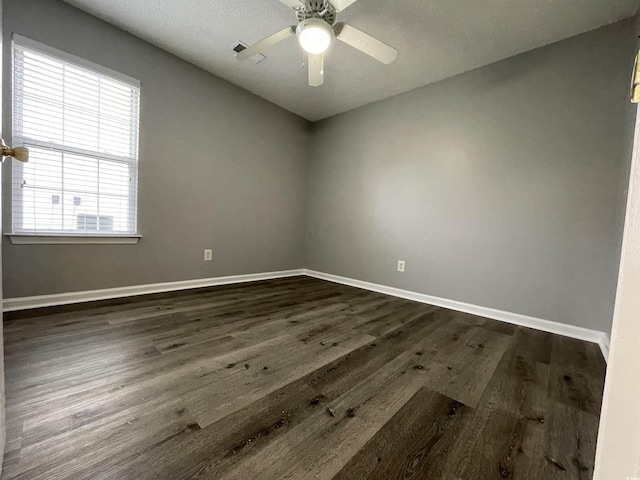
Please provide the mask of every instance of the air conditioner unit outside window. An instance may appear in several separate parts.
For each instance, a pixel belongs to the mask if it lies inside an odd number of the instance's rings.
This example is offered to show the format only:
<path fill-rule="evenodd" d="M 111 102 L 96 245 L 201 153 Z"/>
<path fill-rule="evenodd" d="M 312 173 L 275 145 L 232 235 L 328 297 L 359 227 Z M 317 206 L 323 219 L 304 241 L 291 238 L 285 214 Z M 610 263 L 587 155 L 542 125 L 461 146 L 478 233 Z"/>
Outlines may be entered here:
<path fill-rule="evenodd" d="M 113 216 L 109 216 L 89 214 L 77 214 L 77 229 L 84 231 L 113 231 Z"/>

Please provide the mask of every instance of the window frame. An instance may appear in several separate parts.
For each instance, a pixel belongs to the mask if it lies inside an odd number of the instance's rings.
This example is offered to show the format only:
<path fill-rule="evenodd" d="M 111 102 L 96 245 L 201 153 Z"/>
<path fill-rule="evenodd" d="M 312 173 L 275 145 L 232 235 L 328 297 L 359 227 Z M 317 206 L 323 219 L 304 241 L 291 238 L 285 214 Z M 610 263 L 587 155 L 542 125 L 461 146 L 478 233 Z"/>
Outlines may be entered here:
<path fill-rule="evenodd" d="M 141 104 L 141 81 L 103 66 L 14 33 L 12 37 L 11 49 L 12 81 L 11 97 L 12 143 L 21 145 L 27 144 L 59 152 L 89 157 L 98 161 L 105 160 L 118 162 L 129 165 L 132 179 L 129 188 L 129 201 L 134 203 L 130 211 L 133 216 L 134 233 L 120 232 L 109 233 L 105 231 L 89 232 L 78 232 L 71 230 L 32 231 L 16 228 L 17 223 L 13 217 L 15 205 L 13 195 L 11 197 L 10 221 L 11 225 L 10 232 L 6 234 L 14 244 L 136 244 L 142 237 L 139 232 L 138 219 L 138 207 L 139 151 Z M 87 150 L 21 136 L 16 133 L 16 86 L 14 81 L 15 57 L 15 49 L 16 45 L 54 58 L 58 60 L 125 84 L 138 90 L 138 104 L 135 134 L 136 147 L 135 156 L 131 158 Z M 13 189 L 13 177 L 24 169 L 22 162 L 13 161 L 11 176 Z M 17 210 L 23 206 L 19 204 Z"/>

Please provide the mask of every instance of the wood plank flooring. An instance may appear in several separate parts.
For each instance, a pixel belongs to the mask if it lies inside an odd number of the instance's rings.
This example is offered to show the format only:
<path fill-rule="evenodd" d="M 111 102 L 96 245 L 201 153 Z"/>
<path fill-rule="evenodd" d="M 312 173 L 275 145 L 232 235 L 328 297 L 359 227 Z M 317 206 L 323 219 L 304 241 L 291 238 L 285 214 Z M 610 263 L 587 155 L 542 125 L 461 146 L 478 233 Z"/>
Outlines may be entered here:
<path fill-rule="evenodd" d="M 93 479 L 238 479 L 327 479 L 563 480 L 592 478 L 605 366 L 597 345 L 305 277 L 298 277 L 126 300 L 120 303 L 37 312 L 5 320 L 7 415 L 8 434 L 2 479 Z"/>

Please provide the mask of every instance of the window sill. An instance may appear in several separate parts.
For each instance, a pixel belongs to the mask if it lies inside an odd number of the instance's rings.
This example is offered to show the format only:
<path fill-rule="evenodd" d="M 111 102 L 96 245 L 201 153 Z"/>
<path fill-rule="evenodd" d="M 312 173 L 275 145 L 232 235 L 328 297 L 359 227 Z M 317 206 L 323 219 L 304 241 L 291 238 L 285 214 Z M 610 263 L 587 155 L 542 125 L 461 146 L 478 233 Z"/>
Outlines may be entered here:
<path fill-rule="evenodd" d="M 13 233 L 7 235 L 13 245 L 40 245 L 44 244 L 67 245 L 95 244 L 108 245 L 130 245 L 137 244 L 142 237 L 141 235 L 82 235 L 60 234 L 43 234 Z"/>

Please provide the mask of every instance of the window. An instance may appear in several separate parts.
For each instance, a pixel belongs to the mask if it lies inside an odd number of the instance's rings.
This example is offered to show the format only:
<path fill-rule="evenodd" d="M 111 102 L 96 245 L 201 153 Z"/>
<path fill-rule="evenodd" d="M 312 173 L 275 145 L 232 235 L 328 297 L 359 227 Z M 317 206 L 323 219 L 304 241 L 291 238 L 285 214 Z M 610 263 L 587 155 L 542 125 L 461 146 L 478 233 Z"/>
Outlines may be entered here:
<path fill-rule="evenodd" d="M 29 163 L 13 162 L 12 189 L 12 220 L 14 234 L 93 236 L 124 236 L 137 234 L 137 186 L 139 103 L 140 89 L 137 81 L 24 38 L 15 35 L 13 49 L 14 66 L 13 83 L 13 143 L 30 148 Z"/>

